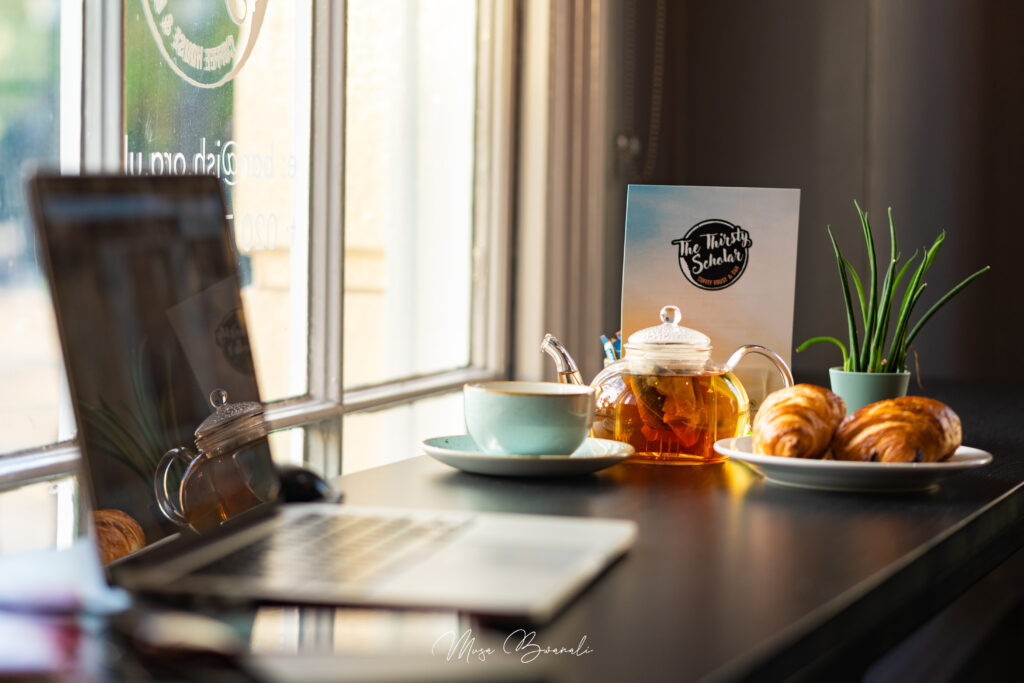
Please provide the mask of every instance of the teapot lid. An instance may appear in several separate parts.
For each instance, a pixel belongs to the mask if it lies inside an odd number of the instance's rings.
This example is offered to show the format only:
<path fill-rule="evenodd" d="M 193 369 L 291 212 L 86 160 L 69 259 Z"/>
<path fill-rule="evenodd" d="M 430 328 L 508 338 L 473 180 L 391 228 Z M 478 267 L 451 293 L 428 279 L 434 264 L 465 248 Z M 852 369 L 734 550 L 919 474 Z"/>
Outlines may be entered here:
<path fill-rule="evenodd" d="M 679 308 L 673 305 L 662 307 L 660 312 L 661 324 L 640 330 L 629 336 L 626 346 L 627 350 L 638 351 L 661 351 L 677 353 L 709 353 L 712 347 L 710 337 L 696 330 L 680 325 L 681 313 Z"/>
<path fill-rule="evenodd" d="M 264 407 L 260 402 L 245 402 L 229 403 L 227 391 L 215 388 L 209 395 L 209 402 L 215 411 L 203 421 L 195 431 L 195 439 L 197 449 L 211 454 L 215 451 L 223 451 L 229 446 L 239 446 L 256 440 L 266 435 L 266 427 L 263 418 Z"/>

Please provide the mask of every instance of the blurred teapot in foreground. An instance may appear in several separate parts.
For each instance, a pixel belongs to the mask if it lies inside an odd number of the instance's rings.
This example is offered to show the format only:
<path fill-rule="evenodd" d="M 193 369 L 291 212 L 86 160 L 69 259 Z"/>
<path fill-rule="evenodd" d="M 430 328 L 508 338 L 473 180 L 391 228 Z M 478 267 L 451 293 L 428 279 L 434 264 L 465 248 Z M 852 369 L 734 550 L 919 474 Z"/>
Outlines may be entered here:
<path fill-rule="evenodd" d="M 786 387 L 794 384 L 791 371 L 783 359 L 771 349 L 757 345 L 745 345 L 738 348 L 724 365 L 711 360 L 712 340 L 701 332 L 680 325 L 681 315 L 676 305 L 661 308 L 661 324 L 631 334 L 624 346 L 623 357 L 609 364 L 591 383 L 595 390 L 595 417 L 591 427 L 591 436 L 627 442 L 637 450 L 633 459 L 670 464 L 698 464 L 718 462 L 725 459 L 714 451 L 713 444 L 718 439 L 739 436 L 746 432 L 750 418 L 750 398 L 733 370 L 748 353 L 760 354 L 770 359 L 782 376 Z M 560 382 L 584 384 L 575 362 L 556 338 L 547 334 L 540 347 L 555 360 Z"/>
<path fill-rule="evenodd" d="M 254 451 L 266 448 L 267 431 L 262 403 L 254 402 L 229 403 L 226 390 L 216 389 L 208 397 L 214 412 L 195 430 L 195 452 L 183 446 L 167 451 L 157 465 L 154 483 L 154 493 L 160 509 L 169 520 L 180 526 L 188 526 L 201 533 L 210 530 L 229 518 L 272 499 L 277 493 L 277 475 L 264 463 L 269 463 L 269 457 L 254 457 Z M 176 461 L 185 467 L 179 485 L 172 482 L 171 467 Z"/>

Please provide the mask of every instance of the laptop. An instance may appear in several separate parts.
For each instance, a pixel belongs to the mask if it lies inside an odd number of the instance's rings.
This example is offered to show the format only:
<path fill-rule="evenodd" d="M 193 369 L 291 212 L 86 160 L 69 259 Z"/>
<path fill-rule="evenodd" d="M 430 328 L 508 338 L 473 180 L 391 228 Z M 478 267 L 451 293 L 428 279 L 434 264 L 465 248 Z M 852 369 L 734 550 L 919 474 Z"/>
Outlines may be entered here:
<path fill-rule="evenodd" d="M 83 459 L 82 476 L 96 516 L 130 517 L 144 536 L 142 547 L 105 565 L 110 582 L 136 591 L 216 597 L 227 600 L 447 609 L 541 622 L 549 619 L 633 544 L 637 528 L 632 521 L 546 516 L 363 507 L 324 503 L 284 504 L 278 499 L 278 481 L 268 440 L 260 432 L 262 411 L 241 295 L 245 262 L 236 251 L 220 181 L 210 176 L 65 176 L 40 174 L 28 181 L 40 252 L 48 273 Z M 238 450 L 233 457 L 207 458 L 196 455 L 197 441 L 211 452 Z M 241 415 L 246 421 L 214 436 L 214 428 Z M 240 446 L 223 435 L 245 432 Z"/>

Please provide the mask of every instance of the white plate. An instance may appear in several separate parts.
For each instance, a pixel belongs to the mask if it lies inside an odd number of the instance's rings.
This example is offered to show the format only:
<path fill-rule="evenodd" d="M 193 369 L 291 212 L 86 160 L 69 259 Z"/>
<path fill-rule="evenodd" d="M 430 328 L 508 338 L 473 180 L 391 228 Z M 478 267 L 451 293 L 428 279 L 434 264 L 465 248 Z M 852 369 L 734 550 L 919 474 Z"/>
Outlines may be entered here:
<path fill-rule="evenodd" d="M 980 449 L 960 446 L 949 460 L 936 463 L 880 463 L 792 458 L 752 453 L 752 436 L 718 440 L 714 445 L 716 451 L 733 459 L 744 462 L 771 482 L 797 487 L 849 491 L 917 491 L 935 487 L 941 479 L 964 470 L 988 465 L 993 455 Z"/>
<path fill-rule="evenodd" d="M 623 461 L 635 452 L 632 446 L 621 442 L 588 437 L 572 455 L 490 455 L 482 452 L 470 435 L 457 435 L 426 439 L 422 443 L 423 450 L 429 455 L 443 463 L 466 472 L 499 476 L 524 477 L 548 477 L 578 475 L 594 472 Z"/>

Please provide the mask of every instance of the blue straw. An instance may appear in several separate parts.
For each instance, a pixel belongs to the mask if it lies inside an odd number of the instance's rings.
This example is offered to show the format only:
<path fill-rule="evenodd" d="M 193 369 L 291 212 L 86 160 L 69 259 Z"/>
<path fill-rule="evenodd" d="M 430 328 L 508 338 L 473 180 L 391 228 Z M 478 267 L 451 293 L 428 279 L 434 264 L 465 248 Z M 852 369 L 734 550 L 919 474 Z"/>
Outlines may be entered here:
<path fill-rule="evenodd" d="M 606 356 L 609 360 L 613 361 L 617 359 L 617 357 L 614 345 L 605 334 L 601 334 L 600 337 L 604 350 Z"/>

